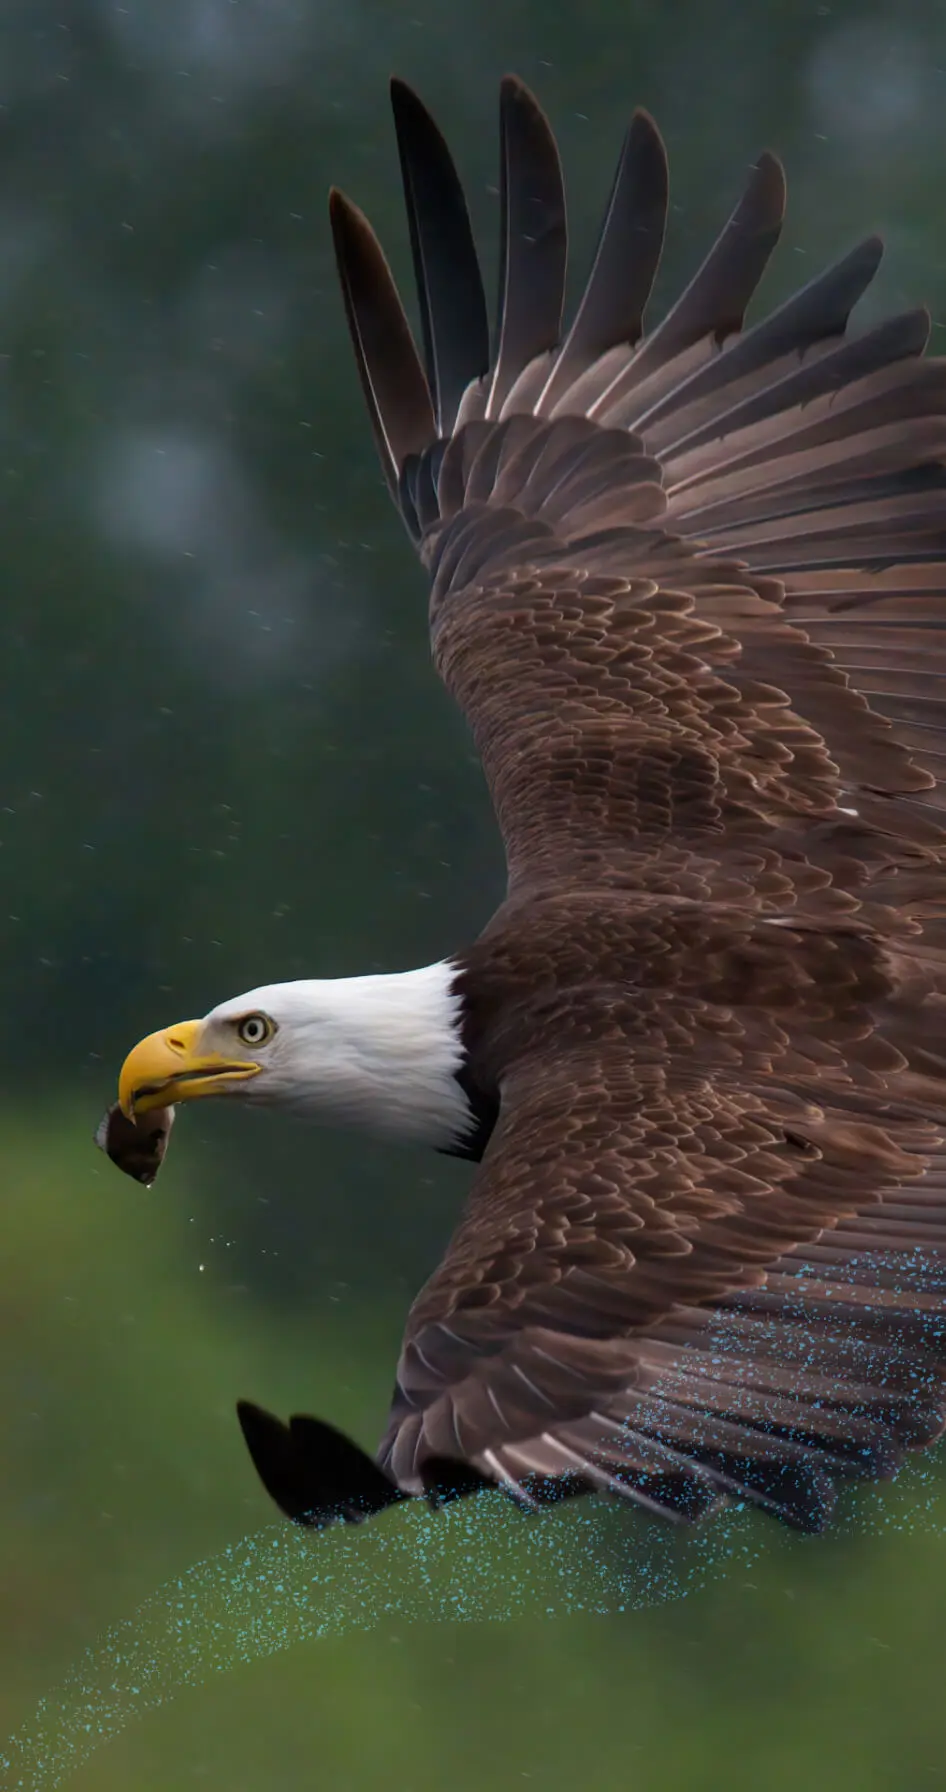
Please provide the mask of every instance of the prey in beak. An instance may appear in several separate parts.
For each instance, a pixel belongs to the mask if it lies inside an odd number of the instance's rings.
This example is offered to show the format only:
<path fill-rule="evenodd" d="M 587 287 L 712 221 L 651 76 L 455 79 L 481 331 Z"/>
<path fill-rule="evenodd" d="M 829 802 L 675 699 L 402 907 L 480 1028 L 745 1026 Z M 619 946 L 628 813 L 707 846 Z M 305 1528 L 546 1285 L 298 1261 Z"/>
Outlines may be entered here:
<path fill-rule="evenodd" d="M 164 1160 L 174 1119 L 174 1108 L 155 1108 L 139 1122 L 128 1119 L 117 1102 L 105 1114 L 94 1136 L 95 1142 L 122 1171 L 146 1187 L 152 1186 Z"/>

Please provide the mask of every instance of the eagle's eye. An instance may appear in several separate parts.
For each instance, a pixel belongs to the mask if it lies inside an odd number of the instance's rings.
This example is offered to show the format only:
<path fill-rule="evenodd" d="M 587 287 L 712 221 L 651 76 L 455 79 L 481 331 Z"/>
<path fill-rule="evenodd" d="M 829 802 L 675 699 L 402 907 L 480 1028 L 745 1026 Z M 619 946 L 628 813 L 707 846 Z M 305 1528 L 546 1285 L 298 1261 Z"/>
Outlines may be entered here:
<path fill-rule="evenodd" d="M 276 1031 L 276 1026 L 269 1016 L 260 1012 L 254 1012 L 243 1017 L 238 1023 L 237 1030 L 240 1039 L 246 1046 L 257 1047 L 269 1041 Z"/>

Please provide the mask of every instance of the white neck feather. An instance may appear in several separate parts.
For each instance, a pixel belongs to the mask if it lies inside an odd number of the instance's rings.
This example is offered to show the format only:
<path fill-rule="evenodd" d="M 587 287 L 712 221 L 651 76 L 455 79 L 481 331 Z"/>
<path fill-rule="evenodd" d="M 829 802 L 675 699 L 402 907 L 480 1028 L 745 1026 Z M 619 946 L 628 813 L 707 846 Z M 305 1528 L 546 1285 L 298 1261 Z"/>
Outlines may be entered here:
<path fill-rule="evenodd" d="M 328 1120 L 357 1125 L 436 1146 L 455 1144 L 474 1127 L 470 1107 L 456 1076 L 465 1059 L 460 1036 L 461 1000 L 452 990 L 457 968 L 449 959 L 408 972 L 322 980 L 308 979 L 260 987 L 214 1009 L 208 1020 L 224 1019 L 258 1008 L 276 1020 L 279 1032 L 260 1055 L 263 1073 L 240 1087 L 243 1099 L 288 1107 Z"/>

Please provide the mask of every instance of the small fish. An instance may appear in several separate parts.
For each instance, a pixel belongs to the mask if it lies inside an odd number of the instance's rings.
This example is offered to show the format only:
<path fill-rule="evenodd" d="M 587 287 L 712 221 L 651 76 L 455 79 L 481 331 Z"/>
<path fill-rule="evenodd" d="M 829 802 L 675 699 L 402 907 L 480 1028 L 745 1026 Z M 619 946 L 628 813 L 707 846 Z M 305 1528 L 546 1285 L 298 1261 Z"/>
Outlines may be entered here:
<path fill-rule="evenodd" d="M 128 1120 L 118 1104 L 114 1104 L 105 1114 L 94 1135 L 94 1141 L 122 1171 L 148 1187 L 153 1184 L 164 1159 L 175 1115 L 174 1107 L 153 1110 L 142 1116 L 140 1121 Z"/>

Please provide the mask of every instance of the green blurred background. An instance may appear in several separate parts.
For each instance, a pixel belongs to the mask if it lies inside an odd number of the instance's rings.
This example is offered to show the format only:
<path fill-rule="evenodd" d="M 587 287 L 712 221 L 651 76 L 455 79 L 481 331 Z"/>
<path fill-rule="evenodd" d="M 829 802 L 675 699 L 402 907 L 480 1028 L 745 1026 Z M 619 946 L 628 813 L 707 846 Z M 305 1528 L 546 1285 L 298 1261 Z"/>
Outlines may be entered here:
<path fill-rule="evenodd" d="M 874 226 L 890 248 L 865 313 L 924 300 L 946 320 L 946 8 L 801 0 L 436 0 L 5 0 L 0 13 L 0 497 L 3 545 L 0 849 L 3 976 L 0 1303 L 0 1736 L 24 1724 L 86 1646 L 194 1562 L 273 1522 L 232 1417 L 235 1396 L 323 1413 L 371 1444 L 381 1429 L 404 1310 L 445 1242 L 468 1178 L 462 1166 L 232 1110 L 185 1113 L 157 1190 L 145 1195 L 96 1154 L 90 1138 L 126 1047 L 144 1032 L 263 980 L 405 967 L 437 958 L 480 926 L 502 889 L 499 845 L 463 726 L 426 666 L 424 587 L 381 481 L 357 389 L 330 257 L 324 191 L 335 180 L 370 211 L 401 277 L 408 265 L 385 84 L 394 69 L 417 84 L 450 129 L 494 272 L 496 81 L 510 67 L 535 86 L 561 136 L 579 267 L 590 248 L 630 106 L 652 109 L 671 149 L 674 227 L 659 282 L 664 295 L 695 267 L 761 145 L 779 149 L 790 171 L 791 215 L 766 293 L 774 299 Z M 652 1609 L 545 1619 L 540 1580 L 532 1611 L 505 1624 L 405 1623 L 380 1608 L 370 1632 L 308 1642 L 190 1690 L 98 1751 L 70 1782 L 81 1792 L 204 1786 L 238 1792 L 342 1786 L 356 1792 L 512 1792 L 525 1784 L 643 1792 L 946 1785 L 946 1507 L 933 1482 L 864 1497 L 862 1522 L 814 1543 L 786 1539 L 761 1518 L 744 1521 L 754 1565 L 723 1547 L 702 1591 Z M 638 1563 L 648 1541 L 633 1514 L 601 1520 L 600 1543 Z M 596 1544 L 595 1522 L 556 1518 L 573 1569 Z"/>

